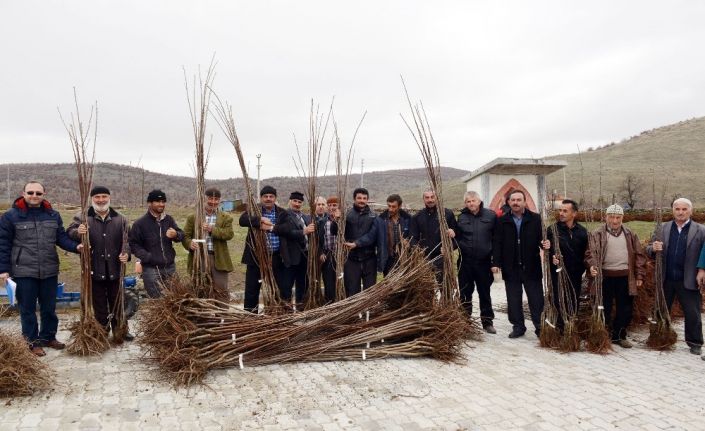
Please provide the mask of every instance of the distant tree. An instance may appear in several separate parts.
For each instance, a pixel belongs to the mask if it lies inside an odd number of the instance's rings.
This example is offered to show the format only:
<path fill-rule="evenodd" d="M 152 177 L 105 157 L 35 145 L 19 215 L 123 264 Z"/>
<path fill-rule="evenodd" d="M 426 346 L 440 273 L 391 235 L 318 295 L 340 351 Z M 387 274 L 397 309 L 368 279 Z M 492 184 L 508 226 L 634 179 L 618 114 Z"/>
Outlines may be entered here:
<path fill-rule="evenodd" d="M 637 206 L 638 201 L 641 197 L 641 193 L 644 186 L 643 181 L 632 174 L 628 174 L 623 182 L 621 190 L 622 197 L 628 206 L 633 209 Z"/>

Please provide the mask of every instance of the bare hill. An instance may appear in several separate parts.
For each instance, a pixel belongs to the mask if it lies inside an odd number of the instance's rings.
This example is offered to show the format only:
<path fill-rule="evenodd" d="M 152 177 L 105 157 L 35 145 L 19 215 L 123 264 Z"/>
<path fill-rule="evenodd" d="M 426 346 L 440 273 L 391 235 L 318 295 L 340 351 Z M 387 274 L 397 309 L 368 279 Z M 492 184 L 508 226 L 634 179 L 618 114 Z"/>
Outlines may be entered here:
<path fill-rule="evenodd" d="M 195 179 L 191 177 L 167 175 L 130 166 L 105 163 L 98 163 L 95 168 L 94 183 L 104 185 L 111 189 L 115 204 L 131 207 L 140 207 L 147 192 L 153 188 L 160 188 L 166 192 L 169 201 L 181 205 L 192 205 L 194 200 Z M 40 181 L 46 186 L 49 201 L 76 205 L 79 199 L 76 187 L 76 172 L 73 164 L 63 164 L 10 164 L 10 200 L 19 195 L 25 182 L 31 179 Z M 408 190 L 421 189 L 426 185 L 425 169 L 419 168 L 370 172 L 364 174 L 364 185 L 370 192 L 371 199 L 382 203 L 390 193 L 403 193 Z M 262 184 L 270 184 L 277 188 L 280 202 L 286 202 L 290 192 L 296 190 L 303 191 L 303 186 L 299 177 L 275 177 L 262 180 Z M 241 198 L 244 194 L 244 183 L 242 178 L 231 178 L 216 180 L 207 180 L 207 186 L 213 185 L 220 188 L 226 199 Z M 335 193 L 335 176 L 321 177 L 320 186 L 320 194 L 325 196 Z M 453 168 L 442 168 L 442 176 L 449 180 L 456 180 L 468 172 Z M 350 191 L 360 185 L 360 174 L 352 174 L 349 179 Z M 8 201 L 6 187 L 0 187 L 2 191 L 0 201 Z M 0 173 L 4 178 L 9 165 L 0 165 Z"/>
<path fill-rule="evenodd" d="M 641 185 L 636 196 L 636 207 L 651 207 L 653 199 L 653 179 L 656 178 L 657 202 L 665 195 L 664 205 L 670 204 L 670 199 L 677 195 L 690 198 L 699 207 L 705 206 L 705 116 L 646 131 L 617 143 L 610 143 L 598 148 L 588 149 L 582 153 L 583 178 L 585 202 L 597 204 L 600 194 L 600 163 L 602 167 L 602 193 L 603 201 L 609 204 L 615 196 L 617 202 L 625 203 L 624 183 L 628 175 L 632 175 Z M 561 154 L 549 158 L 567 160 L 566 175 L 568 196 L 580 199 L 581 167 L 579 154 Z M 563 173 L 560 171 L 548 176 L 547 183 L 549 190 L 554 189 L 563 194 Z"/>

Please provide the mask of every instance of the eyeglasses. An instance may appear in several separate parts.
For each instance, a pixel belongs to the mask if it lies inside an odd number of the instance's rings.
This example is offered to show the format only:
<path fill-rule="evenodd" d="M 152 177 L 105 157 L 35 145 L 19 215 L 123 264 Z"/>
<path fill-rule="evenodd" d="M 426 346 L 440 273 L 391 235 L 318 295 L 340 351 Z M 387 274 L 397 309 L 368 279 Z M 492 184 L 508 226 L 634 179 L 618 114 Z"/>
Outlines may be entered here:
<path fill-rule="evenodd" d="M 37 196 L 41 196 L 45 193 L 44 192 L 36 191 L 26 191 L 25 193 L 28 195 L 32 196 L 36 195 Z"/>

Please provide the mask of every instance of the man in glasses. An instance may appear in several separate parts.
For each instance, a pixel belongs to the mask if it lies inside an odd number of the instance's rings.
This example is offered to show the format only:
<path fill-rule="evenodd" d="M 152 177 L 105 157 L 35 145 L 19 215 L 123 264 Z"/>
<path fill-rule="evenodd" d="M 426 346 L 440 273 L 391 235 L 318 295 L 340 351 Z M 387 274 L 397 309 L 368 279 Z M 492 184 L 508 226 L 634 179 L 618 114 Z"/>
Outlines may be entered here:
<path fill-rule="evenodd" d="M 56 246 L 70 252 L 78 253 L 83 245 L 70 239 L 63 227 L 62 217 L 44 198 L 45 190 L 44 186 L 35 180 L 25 184 L 23 195 L 14 201 L 12 208 L 6 212 L 0 220 L 0 286 L 5 286 L 7 279 L 11 276 L 17 286 L 16 294 L 20 312 L 22 333 L 29 344 L 30 349 L 36 356 L 45 356 L 44 347 L 62 349 L 66 346 L 56 339 L 58 324 L 58 318 L 55 311 L 59 268 L 60 264 Z M 36 308 L 39 301 L 41 325 L 37 323 Z"/>

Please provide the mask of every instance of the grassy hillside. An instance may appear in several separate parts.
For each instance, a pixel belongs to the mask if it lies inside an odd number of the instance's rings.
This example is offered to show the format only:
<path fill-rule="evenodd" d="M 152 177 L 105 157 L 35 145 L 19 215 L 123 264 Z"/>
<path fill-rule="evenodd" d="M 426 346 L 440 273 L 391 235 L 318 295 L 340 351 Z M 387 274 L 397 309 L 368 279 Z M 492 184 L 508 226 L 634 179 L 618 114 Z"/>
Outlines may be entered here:
<path fill-rule="evenodd" d="M 623 196 L 623 184 L 628 174 L 634 175 L 642 184 L 641 191 L 637 195 L 637 207 L 652 207 L 654 177 L 656 185 L 658 202 L 662 193 L 666 197 L 664 205 L 668 205 L 672 197 L 676 195 L 688 197 L 699 207 L 705 206 L 705 121 L 704 117 L 689 120 L 647 131 L 617 143 L 611 143 L 599 148 L 585 149 L 582 153 L 583 179 L 585 202 L 597 202 L 599 198 L 600 164 L 602 164 L 602 194 L 604 202 L 611 203 L 614 194 L 619 203 L 625 202 Z M 579 154 L 561 154 L 549 158 L 565 160 L 569 163 L 566 170 L 568 196 L 580 198 L 581 168 Z M 547 177 L 548 190 L 556 189 L 561 195 L 563 191 L 563 173 L 559 171 Z"/>

